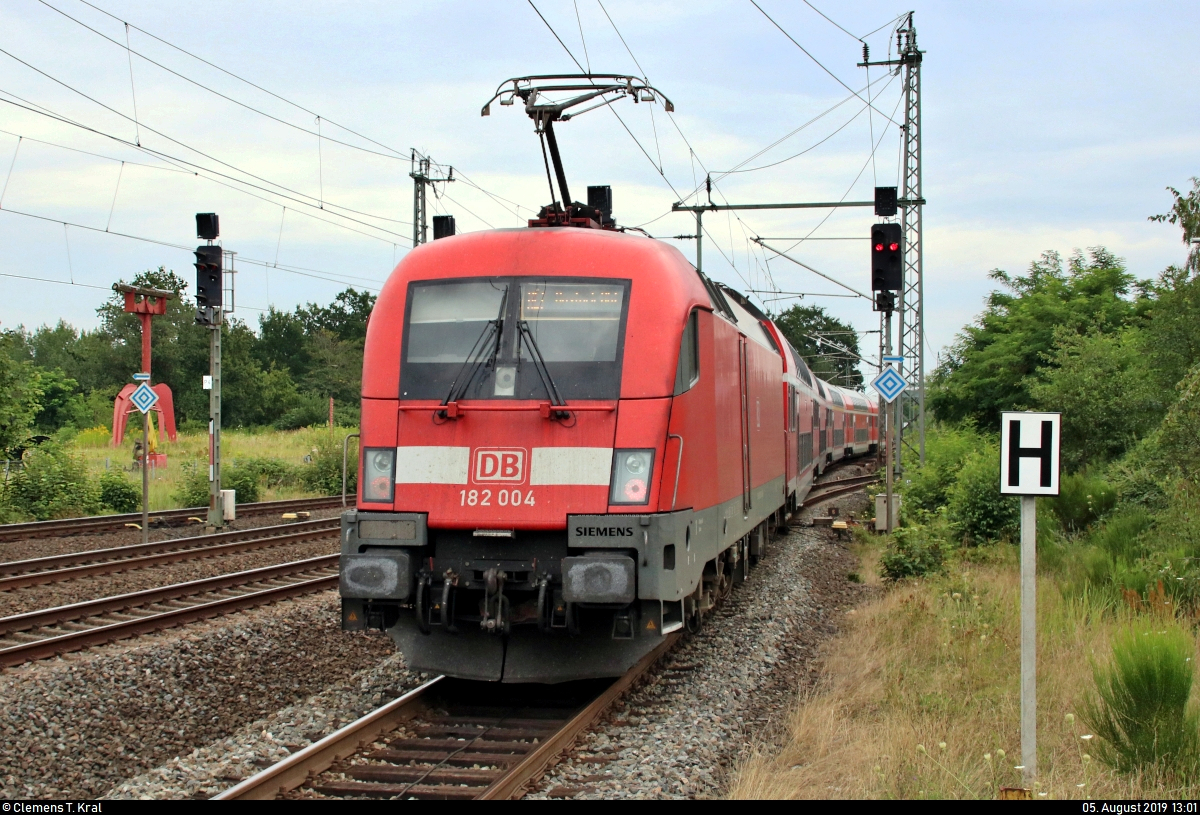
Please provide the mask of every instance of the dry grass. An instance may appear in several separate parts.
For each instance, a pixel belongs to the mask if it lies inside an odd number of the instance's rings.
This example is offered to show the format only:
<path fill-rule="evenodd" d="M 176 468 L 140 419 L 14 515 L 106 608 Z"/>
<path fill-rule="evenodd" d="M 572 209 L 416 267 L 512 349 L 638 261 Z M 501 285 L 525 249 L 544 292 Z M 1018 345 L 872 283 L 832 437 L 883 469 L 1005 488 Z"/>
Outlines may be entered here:
<path fill-rule="evenodd" d="M 329 440 L 329 428 L 310 428 L 292 431 L 265 431 L 223 430 L 222 435 L 222 459 L 227 465 L 243 458 L 257 457 L 277 459 L 292 465 L 302 465 L 305 456 L 311 454 L 318 439 Z M 194 462 L 206 468 L 208 459 L 208 436 L 206 432 L 180 432 L 175 443 L 163 440 L 158 450 L 168 455 L 168 465 L 165 469 L 151 468 L 150 507 L 153 511 L 178 507 L 172 495 L 178 488 L 184 463 Z M 75 441 L 75 450 L 84 457 L 93 473 L 99 473 L 107 467 L 122 470 L 140 489 L 141 472 L 133 467 L 133 441 L 141 438 L 140 423 L 135 429 L 132 425 L 121 446 L 114 448 L 109 443 L 111 436 L 106 429 L 82 431 Z M 260 499 L 266 501 L 309 496 L 313 494 L 300 486 L 263 489 Z M 334 439 L 339 441 L 354 429 L 334 428 Z"/>
<path fill-rule="evenodd" d="M 790 740 L 779 749 L 760 749 L 739 767 L 730 788 L 730 797 L 783 799 L 826 798 L 995 798 L 999 786 L 1020 786 L 1019 683 L 1018 583 L 1014 549 L 1006 546 L 990 556 L 991 563 L 956 563 L 949 576 L 895 585 L 849 615 L 839 636 L 827 646 L 823 685 L 799 700 L 790 717 Z M 1067 601 L 1049 577 L 1039 579 L 1038 721 L 1040 792 L 1050 798 L 1196 798 L 1200 793 L 1200 780 L 1178 790 L 1152 780 L 1119 776 L 1088 757 L 1085 725 L 1071 718 L 1092 686 L 1092 662 L 1106 659 L 1113 632 L 1129 617 L 1127 609 L 1107 608 L 1095 600 Z M 870 575 L 869 561 L 878 556 L 867 547 L 863 573 Z"/>

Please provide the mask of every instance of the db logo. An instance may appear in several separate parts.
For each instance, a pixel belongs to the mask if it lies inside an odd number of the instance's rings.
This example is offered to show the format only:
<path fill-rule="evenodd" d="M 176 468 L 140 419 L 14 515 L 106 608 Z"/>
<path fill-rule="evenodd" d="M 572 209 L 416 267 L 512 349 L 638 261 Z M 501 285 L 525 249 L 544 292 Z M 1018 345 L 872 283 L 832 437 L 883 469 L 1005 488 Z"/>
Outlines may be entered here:
<path fill-rule="evenodd" d="M 526 450 L 518 448 L 480 448 L 475 451 L 473 474 L 473 482 L 492 482 L 523 483 L 525 476 Z"/>

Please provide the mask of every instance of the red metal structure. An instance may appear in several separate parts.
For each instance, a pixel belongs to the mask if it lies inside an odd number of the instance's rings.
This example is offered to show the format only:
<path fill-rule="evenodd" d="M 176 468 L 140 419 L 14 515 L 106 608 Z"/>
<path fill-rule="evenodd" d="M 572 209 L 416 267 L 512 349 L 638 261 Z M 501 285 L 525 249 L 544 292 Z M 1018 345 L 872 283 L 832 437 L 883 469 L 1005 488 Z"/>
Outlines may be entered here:
<path fill-rule="evenodd" d="M 620 674 L 674 629 L 695 625 L 757 557 L 768 530 L 802 502 L 817 472 L 840 458 L 874 452 L 878 443 L 877 406 L 862 396 L 816 379 L 769 319 L 743 296 L 702 276 L 673 246 L 606 228 L 532 225 L 532 229 L 491 231 L 451 237 L 418 247 L 399 264 L 380 294 L 369 324 L 364 362 L 358 507 L 344 515 L 341 578 L 344 628 L 385 628 L 403 649 L 410 668 L 478 679 L 547 682 Z"/>
<path fill-rule="evenodd" d="M 151 328 L 153 315 L 165 315 L 167 300 L 174 296 L 173 292 L 149 288 L 134 287 L 115 283 L 113 289 L 124 295 L 124 312 L 137 314 L 141 323 L 142 373 L 151 374 Z M 159 417 L 159 426 L 170 441 L 175 442 L 177 437 L 172 391 L 164 382 L 151 386 L 160 398 L 152 409 Z M 116 397 L 114 404 L 112 445 L 117 446 L 122 443 L 129 414 L 138 411 L 129 399 L 137 385 L 127 383 Z M 166 454 L 151 452 L 150 461 L 157 466 L 166 466 Z"/>

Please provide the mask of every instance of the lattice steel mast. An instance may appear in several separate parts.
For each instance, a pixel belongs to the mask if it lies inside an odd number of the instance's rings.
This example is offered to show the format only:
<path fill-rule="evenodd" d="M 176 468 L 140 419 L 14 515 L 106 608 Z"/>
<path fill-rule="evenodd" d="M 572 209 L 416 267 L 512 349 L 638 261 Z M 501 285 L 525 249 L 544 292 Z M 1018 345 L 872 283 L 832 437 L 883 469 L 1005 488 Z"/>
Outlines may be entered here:
<path fill-rule="evenodd" d="M 905 114 L 903 162 L 903 198 L 912 203 L 903 208 L 905 259 L 904 291 L 900 306 L 900 351 L 907 365 L 911 359 L 916 377 L 915 388 L 903 396 L 901 406 L 902 417 L 898 427 L 901 448 L 914 422 L 918 437 L 918 451 L 921 462 L 925 457 L 925 415 L 922 216 L 923 208 L 921 154 L 921 106 L 920 69 L 923 56 L 918 49 L 913 17 L 910 13 L 905 27 L 897 31 L 898 47 L 905 76 Z"/>
<path fill-rule="evenodd" d="M 900 370 L 913 385 L 901 395 L 897 458 L 898 467 L 905 443 L 925 461 L 925 412 L 922 213 L 925 200 L 922 195 L 921 106 L 920 70 L 923 54 L 918 48 L 912 12 L 896 31 L 898 57 L 893 60 L 874 62 L 864 59 L 860 66 L 893 66 L 904 74 L 905 114 L 903 129 L 902 192 L 900 202 L 904 239 L 904 281 L 898 305 L 899 319 L 899 353 L 905 358 Z M 914 430 L 918 436 L 915 449 L 908 437 Z"/>

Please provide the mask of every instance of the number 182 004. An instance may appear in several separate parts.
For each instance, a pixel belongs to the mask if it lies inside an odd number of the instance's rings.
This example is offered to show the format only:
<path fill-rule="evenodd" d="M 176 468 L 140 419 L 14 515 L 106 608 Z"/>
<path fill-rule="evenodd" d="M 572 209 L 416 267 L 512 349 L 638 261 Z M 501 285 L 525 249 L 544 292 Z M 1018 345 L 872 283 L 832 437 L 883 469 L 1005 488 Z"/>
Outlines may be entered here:
<path fill-rule="evenodd" d="M 502 489 L 495 492 L 491 489 L 473 490 L 460 490 L 460 506 L 492 506 L 494 496 L 495 504 L 501 506 L 536 506 L 534 490 L 523 491 L 519 489 Z"/>

